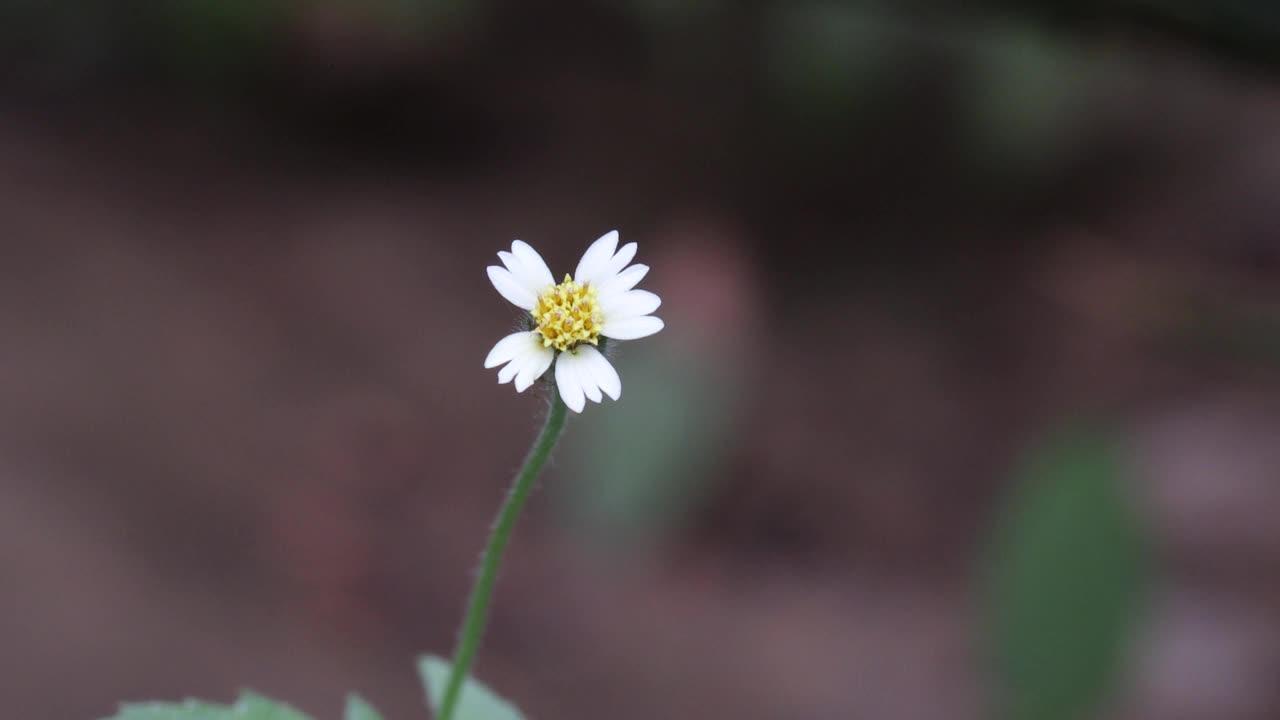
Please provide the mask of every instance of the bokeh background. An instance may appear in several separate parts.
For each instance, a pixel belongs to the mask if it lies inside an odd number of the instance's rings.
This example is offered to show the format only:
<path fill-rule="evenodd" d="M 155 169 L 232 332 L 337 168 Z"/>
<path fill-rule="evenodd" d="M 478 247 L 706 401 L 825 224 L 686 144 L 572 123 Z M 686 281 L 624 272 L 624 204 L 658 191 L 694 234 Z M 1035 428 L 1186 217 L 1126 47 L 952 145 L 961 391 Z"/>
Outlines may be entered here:
<path fill-rule="evenodd" d="M 535 718 L 1271 720 L 1280 716 L 1280 161 L 1280 11 L 1270 0 L 886 1 L 135 0 L 107 3 L 4 0 L 0 7 L 0 689 L 8 717 L 57 720 L 110 716 L 119 701 L 196 696 L 225 702 L 248 686 L 325 718 L 338 717 L 344 693 L 357 689 L 392 718 L 427 717 L 413 658 L 448 651 L 486 528 L 538 425 L 545 400 L 498 386 L 481 359 L 517 319 L 483 274 L 515 237 L 531 242 L 563 274 L 594 238 L 616 227 L 653 269 L 644 286 L 663 296 L 664 333 L 620 348 L 623 399 L 574 417 L 509 554 L 478 675 Z"/>

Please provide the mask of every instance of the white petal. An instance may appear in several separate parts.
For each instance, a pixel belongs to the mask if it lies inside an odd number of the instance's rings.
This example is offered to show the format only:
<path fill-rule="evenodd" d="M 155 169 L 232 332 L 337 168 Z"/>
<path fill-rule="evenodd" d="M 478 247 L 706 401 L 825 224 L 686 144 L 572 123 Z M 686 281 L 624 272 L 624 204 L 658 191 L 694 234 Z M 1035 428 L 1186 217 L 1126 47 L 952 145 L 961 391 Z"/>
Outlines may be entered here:
<path fill-rule="evenodd" d="M 503 264 L 509 271 L 518 284 L 537 295 L 535 280 L 533 280 L 523 264 L 514 254 L 504 251 L 499 251 L 497 254 Z"/>
<path fill-rule="evenodd" d="M 496 266 L 489 266 L 487 270 L 490 281 L 502 296 L 516 306 L 530 311 L 536 303 L 536 298 L 534 294 L 517 281 L 510 271 L 505 268 Z"/>
<path fill-rule="evenodd" d="M 519 279 L 523 272 L 523 266 L 513 253 L 506 251 L 498 251 L 497 254 L 504 266 L 515 276 Z"/>
<path fill-rule="evenodd" d="M 585 397 L 577 375 L 573 370 L 572 361 L 566 362 L 569 353 L 560 353 L 555 364 L 555 376 L 557 387 L 562 399 L 568 407 L 576 412 L 581 413 L 585 405 Z"/>
<path fill-rule="evenodd" d="M 555 351 L 549 347 L 543 347 L 539 344 L 538 348 L 526 358 L 524 365 L 515 378 L 515 389 L 521 393 L 529 387 L 545 373 L 552 363 L 555 357 Z"/>
<path fill-rule="evenodd" d="M 484 368 L 493 368 L 508 362 L 527 351 L 529 347 L 536 344 L 540 346 L 538 333 L 530 331 L 528 332 L 517 332 L 504 337 L 494 346 L 484 361 Z"/>
<path fill-rule="evenodd" d="M 599 285 L 616 276 L 635 256 L 638 246 L 634 241 L 621 247 L 613 257 L 591 278 L 591 282 Z"/>
<path fill-rule="evenodd" d="M 598 297 L 601 303 L 609 302 L 616 295 L 630 290 L 643 279 L 649 270 L 649 266 L 642 264 L 635 264 L 598 286 Z"/>
<path fill-rule="evenodd" d="M 578 362 L 574 364 L 574 371 L 578 377 L 585 394 L 592 402 L 599 403 L 603 401 L 603 396 L 599 387 L 589 369 L 588 363 L 584 362 Z"/>
<path fill-rule="evenodd" d="M 607 337 L 619 340 L 632 340 L 652 335 L 663 329 L 665 325 L 661 319 L 653 316 L 643 316 L 610 321 L 606 321 L 601 333 Z"/>
<path fill-rule="evenodd" d="M 589 374 L 582 368 L 580 367 L 575 370 L 581 382 L 583 390 L 589 400 L 593 402 L 599 403 L 604 399 L 599 388 Z"/>
<path fill-rule="evenodd" d="M 591 346 L 583 345 L 565 354 L 569 372 L 574 374 L 587 398 L 594 402 L 599 403 L 603 398 L 599 387 L 590 371 L 591 358 L 585 350 Z"/>
<path fill-rule="evenodd" d="M 523 350 L 504 367 L 499 371 L 498 378 L 499 384 L 505 384 L 511 381 L 525 365 L 529 358 L 531 358 L 534 351 L 531 349 Z"/>
<path fill-rule="evenodd" d="M 661 305 L 661 299 L 654 293 L 643 290 L 632 290 L 612 295 L 607 302 L 601 302 L 601 311 L 605 317 L 617 320 L 651 314 Z"/>
<path fill-rule="evenodd" d="M 595 347 L 583 345 L 578 350 L 579 354 L 585 358 L 584 365 L 597 385 L 610 397 L 615 400 L 619 399 L 621 391 L 621 383 L 618 374 L 609 361 Z"/>
<path fill-rule="evenodd" d="M 517 240 L 512 243 L 512 251 L 525 269 L 527 278 L 533 283 L 529 289 L 536 295 L 556 284 L 553 275 L 540 254 L 525 242 Z"/>
<path fill-rule="evenodd" d="M 615 230 L 605 234 L 599 238 L 585 251 L 574 273 L 574 279 L 580 283 L 590 282 L 607 264 L 614 255 L 618 240 L 618 232 Z"/>

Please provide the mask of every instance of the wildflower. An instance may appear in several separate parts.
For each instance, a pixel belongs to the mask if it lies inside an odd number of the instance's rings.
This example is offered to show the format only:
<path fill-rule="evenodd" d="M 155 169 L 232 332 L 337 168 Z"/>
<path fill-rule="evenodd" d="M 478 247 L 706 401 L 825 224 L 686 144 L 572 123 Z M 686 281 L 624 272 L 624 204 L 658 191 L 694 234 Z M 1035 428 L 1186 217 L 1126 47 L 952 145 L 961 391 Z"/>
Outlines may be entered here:
<path fill-rule="evenodd" d="M 603 337 L 612 340 L 630 340 L 652 335 L 665 327 L 662 320 L 651 315 L 662 302 L 653 292 L 633 289 L 650 269 L 644 264 L 627 265 L 636 255 L 637 244 L 633 242 L 618 248 L 618 232 L 612 231 L 597 239 L 583 254 L 574 273 L 557 284 L 547 265 L 533 248 L 520 240 L 514 241 L 510 252 L 498 252 L 504 267 L 490 266 L 486 269 L 493 285 L 505 299 L 528 312 L 528 329 L 502 338 L 484 360 L 486 369 L 504 365 L 497 375 L 500 383 L 514 382 L 517 392 L 523 392 L 555 365 L 554 376 L 561 397 L 569 408 L 581 413 L 587 399 L 601 403 L 604 394 L 617 401 L 621 392 L 621 382 L 615 369 L 598 349 Z"/>

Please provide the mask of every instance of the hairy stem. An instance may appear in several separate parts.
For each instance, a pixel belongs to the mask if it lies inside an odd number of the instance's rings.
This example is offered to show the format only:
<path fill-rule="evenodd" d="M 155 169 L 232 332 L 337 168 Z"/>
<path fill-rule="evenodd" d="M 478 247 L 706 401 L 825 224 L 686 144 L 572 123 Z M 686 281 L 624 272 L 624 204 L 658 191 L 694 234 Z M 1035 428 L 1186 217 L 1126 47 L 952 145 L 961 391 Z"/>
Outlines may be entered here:
<path fill-rule="evenodd" d="M 453 659 L 451 671 L 439 712 L 439 720 L 452 720 L 464 682 L 474 661 L 486 624 L 497 574 L 516 522 L 536 479 L 556 444 L 564 427 L 566 407 L 558 392 L 553 391 L 553 400 L 543 427 L 530 450 L 499 512 L 480 562 L 480 568 L 471 592 Z"/>

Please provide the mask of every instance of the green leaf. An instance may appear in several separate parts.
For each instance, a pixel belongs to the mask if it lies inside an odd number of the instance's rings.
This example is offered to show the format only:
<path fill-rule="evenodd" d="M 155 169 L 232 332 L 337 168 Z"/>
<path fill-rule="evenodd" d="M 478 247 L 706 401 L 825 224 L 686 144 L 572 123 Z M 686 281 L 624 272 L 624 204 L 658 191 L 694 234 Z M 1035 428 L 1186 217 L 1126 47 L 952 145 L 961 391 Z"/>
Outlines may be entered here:
<path fill-rule="evenodd" d="M 156 702 L 127 704 L 122 707 L 120 712 L 108 720 L 311 720 L 308 716 L 286 705 L 246 691 L 233 707 L 189 699 L 179 703 L 166 703 Z"/>
<path fill-rule="evenodd" d="M 1075 430 L 1057 434 L 1032 452 L 1020 472 L 1008 512 L 997 531 L 988 590 L 994 647 L 1004 687 L 1007 715 L 1015 720 L 1074 720 L 1091 716 L 1106 698 L 1125 659 L 1125 650 L 1140 609 L 1146 571 L 1140 528 L 1125 492 L 1125 477 L 1116 440 L 1098 432 Z"/>
<path fill-rule="evenodd" d="M 469 678 L 464 684 L 459 701 L 452 720 L 523 720 L 521 713 L 512 705 L 498 696 L 478 681 Z M 425 656 L 419 659 L 419 671 L 428 694 L 428 699 L 433 710 L 438 713 L 448 681 L 452 665 L 447 661 L 434 656 Z"/>
<path fill-rule="evenodd" d="M 285 704 L 277 702 L 251 692 L 244 692 L 233 709 L 236 718 L 252 718 L 252 720 L 310 720 L 306 715 Z"/>
<path fill-rule="evenodd" d="M 348 696 L 346 706 L 344 720 L 382 720 L 382 716 L 370 705 L 359 696 L 353 694 Z"/>
<path fill-rule="evenodd" d="M 138 703 L 122 705 L 120 712 L 109 720 L 229 720 L 232 716 L 230 707 L 210 704 L 193 700 L 188 700 L 181 703 Z"/>

